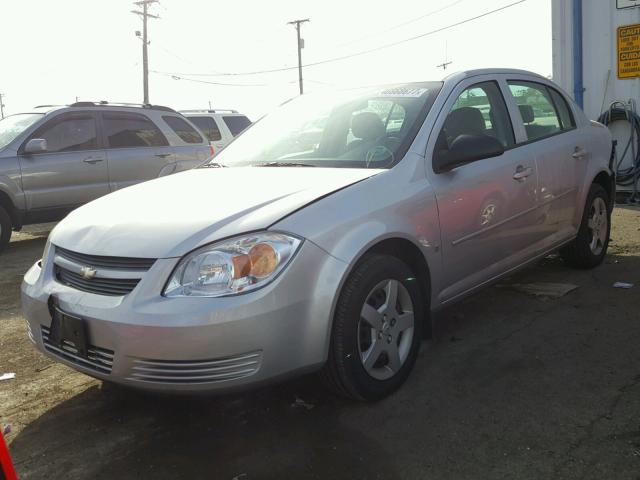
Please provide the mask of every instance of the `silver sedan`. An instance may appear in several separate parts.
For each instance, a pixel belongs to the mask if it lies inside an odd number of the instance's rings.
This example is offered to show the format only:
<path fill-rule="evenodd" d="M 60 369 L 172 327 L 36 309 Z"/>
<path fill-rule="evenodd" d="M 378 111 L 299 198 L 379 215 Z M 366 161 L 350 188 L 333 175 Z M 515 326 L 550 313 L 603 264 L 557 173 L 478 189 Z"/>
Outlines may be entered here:
<path fill-rule="evenodd" d="M 606 254 L 615 184 L 610 163 L 612 144 L 608 129 L 588 119 L 566 94 L 544 77 L 516 70 L 478 70 L 454 74 L 441 81 L 368 87 L 300 97 L 259 121 L 203 167 L 118 191 L 75 210 L 52 231 L 43 256 L 26 274 L 21 292 L 31 340 L 42 353 L 96 378 L 145 389 L 181 391 L 227 391 L 315 370 L 335 392 L 359 400 L 374 400 L 390 394 L 405 381 L 415 362 L 422 339 L 430 334 L 430 314 L 557 249 L 570 267 L 595 268 Z"/>

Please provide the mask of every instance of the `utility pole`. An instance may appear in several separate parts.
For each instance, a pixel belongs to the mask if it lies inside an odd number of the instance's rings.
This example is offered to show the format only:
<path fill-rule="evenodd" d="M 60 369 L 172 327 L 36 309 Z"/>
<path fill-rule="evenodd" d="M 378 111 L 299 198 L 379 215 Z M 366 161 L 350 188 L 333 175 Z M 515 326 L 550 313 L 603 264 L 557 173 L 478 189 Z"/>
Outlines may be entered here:
<path fill-rule="evenodd" d="M 160 17 L 156 15 L 148 14 L 148 5 L 159 2 L 157 0 L 142 0 L 134 2 L 134 4 L 142 7 L 142 11 L 136 10 L 130 11 L 142 17 L 143 24 L 142 39 L 143 72 L 143 104 L 149 104 L 148 79 L 148 47 L 147 22 L 148 18 L 160 19 Z M 136 34 L 139 38 L 141 32 L 137 31 Z"/>
<path fill-rule="evenodd" d="M 304 90 L 303 87 L 302 64 L 302 50 L 304 47 L 304 39 L 301 38 L 301 24 L 305 23 L 310 21 L 310 19 L 301 19 L 288 22 L 288 24 L 296 26 L 297 35 L 298 55 L 298 63 L 299 83 L 299 87 L 300 95 L 302 95 Z"/>
<path fill-rule="evenodd" d="M 4 107 L 3 100 L 4 94 L 0 93 L 0 119 L 4 118 Z"/>

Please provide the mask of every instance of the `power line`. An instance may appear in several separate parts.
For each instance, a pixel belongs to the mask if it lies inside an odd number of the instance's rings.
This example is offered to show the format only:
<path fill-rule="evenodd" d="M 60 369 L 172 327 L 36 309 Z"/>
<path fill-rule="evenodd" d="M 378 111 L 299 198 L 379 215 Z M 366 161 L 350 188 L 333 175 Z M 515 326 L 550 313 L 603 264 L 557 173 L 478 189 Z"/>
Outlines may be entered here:
<path fill-rule="evenodd" d="M 405 26 L 419 21 L 425 18 L 429 17 L 460 4 L 467 0 L 457 0 L 450 4 L 435 10 L 429 12 L 425 14 L 400 23 L 381 31 L 374 33 L 368 34 L 364 36 L 348 42 L 337 45 L 337 47 L 342 47 L 350 45 L 361 42 L 363 40 L 379 35 L 384 34 L 397 29 Z"/>
<path fill-rule="evenodd" d="M 230 83 L 209 81 L 205 80 L 188 78 L 183 76 L 154 70 L 149 71 L 153 73 L 169 77 L 175 80 L 183 80 L 198 83 L 214 85 L 222 86 L 245 87 L 266 87 L 274 84 L 258 83 L 244 84 Z M 297 83 L 294 81 L 292 82 L 285 82 L 288 83 Z"/>
<path fill-rule="evenodd" d="M 302 65 L 304 67 L 311 67 L 344 60 L 386 49 L 422 38 L 471 22 L 526 2 L 528 0 L 519 0 L 501 7 L 449 25 L 401 40 L 380 46 L 346 55 L 331 58 Z M 247 76 L 288 71 L 297 69 L 299 67 L 281 67 L 283 68 L 270 69 L 257 71 L 241 72 L 200 73 L 177 73 L 177 75 L 200 76 L 209 76 L 213 77 L 222 76 Z M 161 72 L 170 75 L 176 73 L 170 72 Z"/>

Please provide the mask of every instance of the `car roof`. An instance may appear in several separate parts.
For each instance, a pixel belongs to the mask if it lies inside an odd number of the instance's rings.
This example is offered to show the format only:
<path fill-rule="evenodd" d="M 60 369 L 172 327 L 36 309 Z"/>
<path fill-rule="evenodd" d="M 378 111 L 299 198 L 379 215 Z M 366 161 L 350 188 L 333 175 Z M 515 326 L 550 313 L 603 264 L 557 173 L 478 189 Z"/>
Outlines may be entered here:
<path fill-rule="evenodd" d="M 472 69 L 454 72 L 446 75 L 442 78 L 442 82 L 450 82 L 452 81 L 457 82 L 463 79 L 475 76 L 484 75 L 498 75 L 502 74 L 523 75 L 538 77 L 538 78 L 548 80 L 547 78 L 537 73 L 521 69 L 499 68 L 485 68 L 481 69 Z"/>
<path fill-rule="evenodd" d="M 158 111 L 180 115 L 180 113 L 169 107 L 159 105 L 124 103 L 118 103 L 102 101 L 98 102 L 87 102 L 83 101 L 65 105 L 39 105 L 35 107 L 30 111 L 20 112 L 25 113 L 48 114 L 62 110 L 77 111 L 81 111 L 89 108 L 94 109 L 98 108 L 107 111 L 128 111 L 132 112 L 151 111 Z"/>

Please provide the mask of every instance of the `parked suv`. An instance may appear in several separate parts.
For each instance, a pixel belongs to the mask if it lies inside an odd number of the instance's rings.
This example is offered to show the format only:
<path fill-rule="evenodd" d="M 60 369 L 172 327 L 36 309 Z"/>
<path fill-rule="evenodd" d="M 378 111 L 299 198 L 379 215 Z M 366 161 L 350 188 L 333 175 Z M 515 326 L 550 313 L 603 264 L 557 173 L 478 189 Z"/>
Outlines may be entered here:
<path fill-rule="evenodd" d="M 214 153 L 218 153 L 221 149 L 227 146 L 234 138 L 253 123 L 244 115 L 239 113 L 235 110 L 217 110 L 184 110 L 180 112 L 202 131 L 209 141 L 214 150 Z"/>
<path fill-rule="evenodd" d="M 8 244 L 12 229 L 17 230 L 26 224 L 59 220 L 76 207 L 106 194 L 130 185 L 194 167 L 204 162 L 212 154 L 212 149 L 196 128 L 180 114 L 167 107 L 147 105 L 137 106 L 87 102 L 78 102 L 68 106 L 40 106 L 27 113 L 15 114 L 0 120 L 0 251 Z"/>

